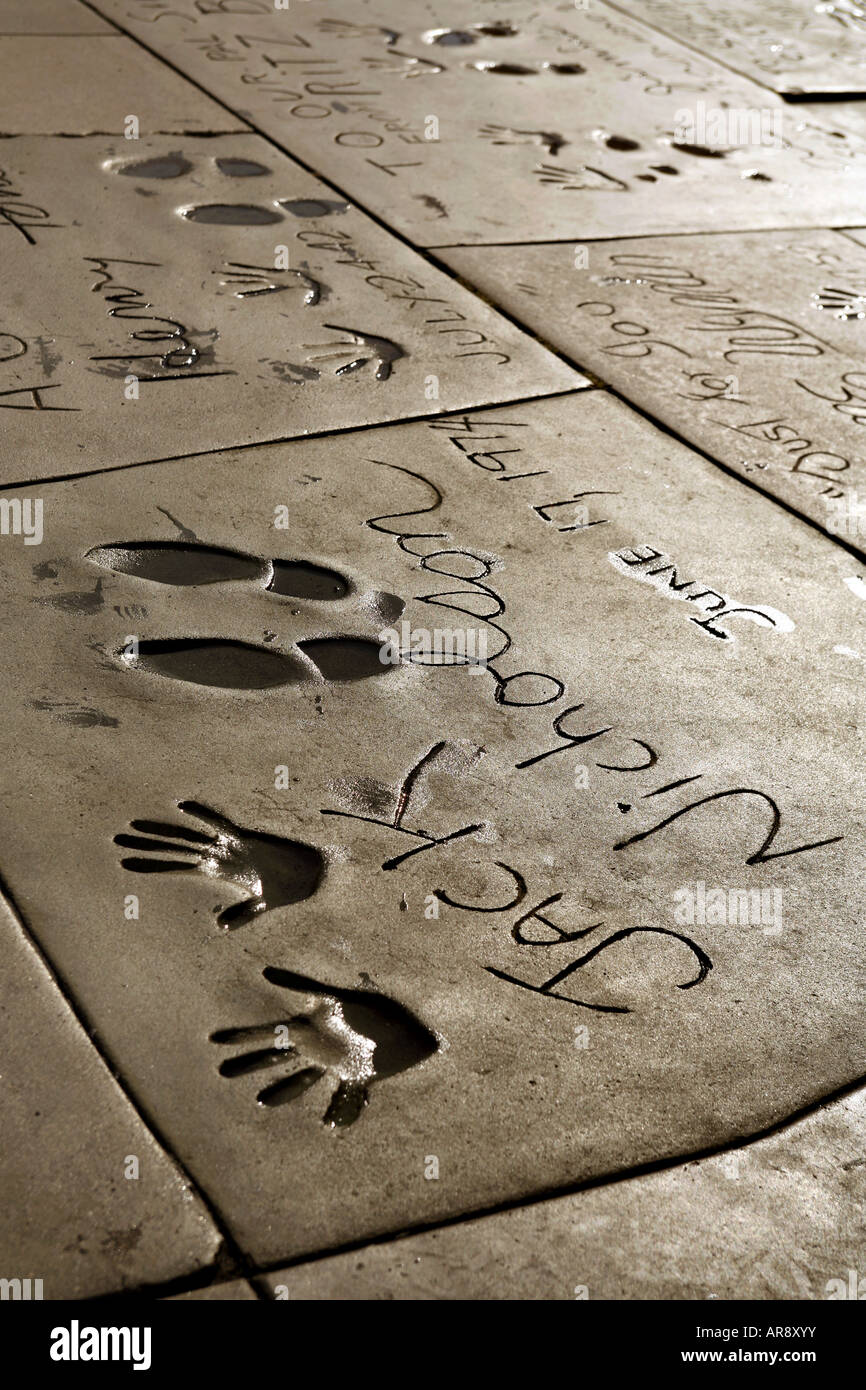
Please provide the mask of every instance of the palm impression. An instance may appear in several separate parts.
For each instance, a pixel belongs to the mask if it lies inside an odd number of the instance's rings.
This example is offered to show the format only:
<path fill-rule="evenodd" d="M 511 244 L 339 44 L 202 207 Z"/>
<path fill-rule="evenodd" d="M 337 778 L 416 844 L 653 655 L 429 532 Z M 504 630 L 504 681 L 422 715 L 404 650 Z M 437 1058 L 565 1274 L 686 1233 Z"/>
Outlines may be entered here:
<path fill-rule="evenodd" d="M 262 972 L 267 982 L 308 997 L 312 1004 L 308 1010 L 264 1024 L 222 1029 L 211 1034 L 211 1041 L 218 1045 L 259 1044 L 225 1059 L 218 1068 L 222 1077 L 235 1078 L 276 1070 L 280 1077 L 257 1091 L 256 1100 L 262 1106 L 273 1107 L 292 1102 L 321 1080 L 333 1088 L 322 1122 L 331 1127 L 344 1127 L 354 1123 L 367 1105 L 372 1085 L 424 1062 L 439 1049 L 435 1035 L 400 1003 L 375 991 L 338 988 L 282 968 L 268 967 Z"/>
<path fill-rule="evenodd" d="M 220 813 L 195 801 L 178 802 L 179 811 L 198 820 L 204 828 L 136 818 L 129 824 L 132 832 L 115 835 L 114 844 L 138 852 L 121 860 L 122 867 L 136 873 L 194 872 L 221 880 L 248 892 L 247 898 L 219 912 L 218 923 L 227 930 L 243 926 L 270 909 L 289 905 L 311 897 L 321 882 L 326 862 L 319 850 L 305 843 L 243 828 Z"/>

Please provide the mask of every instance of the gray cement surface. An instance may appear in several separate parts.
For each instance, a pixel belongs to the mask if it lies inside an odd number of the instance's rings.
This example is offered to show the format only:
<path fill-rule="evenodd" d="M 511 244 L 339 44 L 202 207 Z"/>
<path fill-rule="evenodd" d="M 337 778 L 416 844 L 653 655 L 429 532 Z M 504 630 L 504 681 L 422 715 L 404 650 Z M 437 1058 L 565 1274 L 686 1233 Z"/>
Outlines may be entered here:
<path fill-rule="evenodd" d="M 862 718 L 866 680 L 865 232 L 862 16 L 856 4 L 699 4 L 435 0 L 229 0 L 0 0 L 0 587 L 4 608 L 0 902 L 0 1296 L 212 1302 L 327 1300 L 822 1300 L 863 1297 L 864 990 Z"/>

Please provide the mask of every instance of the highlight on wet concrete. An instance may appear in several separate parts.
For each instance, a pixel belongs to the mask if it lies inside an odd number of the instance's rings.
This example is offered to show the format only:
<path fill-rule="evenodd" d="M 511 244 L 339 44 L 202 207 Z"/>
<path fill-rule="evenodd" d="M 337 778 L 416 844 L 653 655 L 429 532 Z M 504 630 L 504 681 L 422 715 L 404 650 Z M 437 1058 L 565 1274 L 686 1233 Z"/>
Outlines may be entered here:
<path fill-rule="evenodd" d="M 117 33 L 115 28 L 91 9 L 75 0 L 18 0 L 0 0 L 0 37 L 15 35 L 74 36 L 88 36 L 109 35 Z"/>
<path fill-rule="evenodd" d="M 866 1095 L 861 1089 L 822 1108 L 771 1137 L 651 1174 L 612 1182 L 570 1196 L 534 1204 L 269 1273 L 263 1281 L 271 1297 L 305 1301 L 392 1300 L 702 1300 L 809 1301 L 850 1297 L 851 1269 L 862 1270 L 865 1252 L 866 1181 L 863 1176 L 862 1137 L 866 1116 Z"/>

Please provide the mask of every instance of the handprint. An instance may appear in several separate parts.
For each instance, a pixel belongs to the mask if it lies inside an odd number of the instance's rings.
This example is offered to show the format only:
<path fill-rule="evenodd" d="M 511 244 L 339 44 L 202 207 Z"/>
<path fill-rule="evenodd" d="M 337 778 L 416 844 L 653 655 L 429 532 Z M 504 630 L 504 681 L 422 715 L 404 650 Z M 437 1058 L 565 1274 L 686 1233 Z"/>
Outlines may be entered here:
<path fill-rule="evenodd" d="M 533 171 L 542 184 L 555 186 L 562 191 L 627 191 L 627 184 L 603 171 L 584 165 L 575 170 L 563 168 L 547 163 L 538 163 Z"/>
<path fill-rule="evenodd" d="M 345 989 L 328 985 L 284 969 L 269 966 L 262 972 L 268 982 L 319 1001 L 308 1011 L 266 1024 L 219 1030 L 210 1036 L 217 1045 L 271 1040 L 271 1045 L 242 1052 L 220 1063 L 220 1075 L 234 1078 L 270 1068 L 292 1066 L 288 1075 L 257 1092 L 257 1101 L 270 1108 L 292 1101 L 326 1075 L 335 1086 L 322 1121 L 332 1127 L 354 1124 L 368 1102 L 370 1086 L 422 1062 L 438 1051 L 437 1037 L 397 1001 L 373 991 Z"/>
<path fill-rule="evenodd" d="M 519 145 L 538 144 L 545 148 L 552 157 L 557 157 L 562 147 L 569 142 L 560 134 L 553 132 L 515 128 L 493 124 L 486 124 L 479 128 L 479 135 L 497 145 Z"/>
<path fill-rule="evenodd" d="M 321 298 L 322 284 L 304 270 L 288 267 L 281 269 L 244 263 L 226 261 L 224 277 L 219 280 L 222 285 L 234 288 L 235 298 L 244 299 L 287 290 L 291 285 L 274 278 L 286 274 L 304 287 L 304 303 L 309 306 L 318 304 Z"/>
<path fill-rule="evenodd" d="M 223 880 L 248 891 L 249 897 L 221 911 L 216 921 L 227 930 L 244 925 L 265 911 L 307 899 L 316 891 L 324 871 L 324 858 L 318 850 L 304 843 L 241 828 L 217 812 L 192 800 L 178 803 L 180 811 L 194 817 L 208 827 L 208 831 L 149 820 L 132 820 L 131 829 L 139 834 L 124 833 L 114 836 L 114 844 L 153 856 L 122 858 L 121 863 L 125 869 L 140 873 L 196 872 Z M 187 857 L 164 858 L 168 854 Z"/>
<path fill-rule="evenodd" d="M 362 58 L 365 68 L 372 71 L 395 71 L 401 76 L 409 78 L 442 73 L 445 69 L 443 65 L 433 60 L 418 57 L 389 46 L 387 58 L 376 56 Z M 402 64 L 395 64 L 389 61 L 391 56 L 402 60 Z"/>
<path fill-rule="evenodd" d="M 375 358 L 377 363 L 375 375 L 377 380 L 386 381 L 390 377 L 393 363 L 406 355 L 403 349 L 393 342 L 375 335 L 358 332 L 342 326 L 324 324 L 325 328 L 348 335 L 351 341 L 327 344 L 305 345 L 310 351 L 319 355 L 307 357 L 309 362 L 336 360 L 347 356 L 353 359 L 334 370 L 336 375 L 344 375 L 358 370 Z M 353 353 L 358 345 L 370 350 L 370 355 L 352 358 Z"/>

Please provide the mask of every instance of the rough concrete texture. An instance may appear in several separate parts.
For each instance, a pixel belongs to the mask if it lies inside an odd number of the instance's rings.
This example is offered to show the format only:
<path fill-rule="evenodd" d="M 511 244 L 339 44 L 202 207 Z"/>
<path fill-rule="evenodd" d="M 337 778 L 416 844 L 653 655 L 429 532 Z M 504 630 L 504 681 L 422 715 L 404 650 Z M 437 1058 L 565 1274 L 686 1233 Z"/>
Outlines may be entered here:
<path fill-rule="evenodd" d="M 7 734 L 6 872 L 33 930 L 59 964 L 140 1098 L 250 1254 L 264 1262 L 453 1215 L 746 1137 L 862 1073 L 859 789 L 851 711 L 862 688 L 862 595 L 850 587 L 851 556 L 599 391 L 586 391 L 520 406 L 115 472 L 42 488 L 45 533 L 38 564 L 23 540 L 7 550 L 4 605 L 43 659 L 13 654 L 6 675 L 19 715 Z M 78 800 L 73 819 L 40 772 L 61 758 Z M 465 645 L 437 655 L 424 634 L 445 619 Z M 382 633 L 396 624 L 395 665 L 379 661 Z M 426 1156 L 438 1155 L 448 1181 L 425 1181 Z M 466 657 L 487 640 L 486 667 L 467 669 Z"/>
<path fill-rule="evenodd" d="M 126 38 L 113 34 L 97 37 L 26 35 L 0 36 L 0 62 L 3 66 L 3 83 L 0 89 L 0 136 L 116 134 L 134 141 L 139 135 L 126 135 L 127 130 L 146 135 L 161 133 L 187 134 L 244 129 L 245 123 L 161 65 Z M 138 124 L 128 124 L 131 115 Z"/>
<path fill-rule="evenodd" d="M 0 1008 L 0 1301 L 41 1279 L 46 1299 L 127 1295 L 192 1304 L 358 1298 L 588 1299 L 863 1298 L 863 702 L 866 685 L 866 372 L 866 161 L 861 8 L 856 4 L 589 0 L 0 0 L 0 583 L 4 620 L 0 886 L 10 902 Z"/>
<path fill-rule="evenodd" d="M 866 144 L 854 135 L 833 136 L 819 117 L 788 108 L 775 94 L 599 1 L 576 7 L 572 0 L 506 0 L 493 12 L 468 21 L 466 0 L 365 0 L 347 9 L 345 0 L 323 0 L 276 10 L 271 0 L 244 0 L 244 26 L 235 13 L 185 0 L 166 4 L 157 23 L 150 0 L 98 0 L 98 10 L 144 41 L 258 127 L 421 246 L 669 233 L 803 225 L 806 198 L 809 222 L 843 226 L 862 203 Z M 757 125 L 728 130 L 727 113 L 756 112 Z M 722 111 L 722 139 L 706 117 Z"/>
<path fill-rule="evenodd" d="M 851 245 L 851 237 L 830 230 L 647 238 L 525 247 L 469 248 L 441 251 L 442 259 L 465 280 L 543 335 L 564 353 L 718 461 L 863 553 L 864 523 L 857 497 L 866 499 L 866 454 L 862 429 L 866 419 L 866 376 L 861 369 L 866 338 L 866 250 Z"/>
<path fill-rule="evenodd" d="M 816 3 L 812 0 L 728 0 L 722 8 L 706 0 L 689 0 L 688 5 L 672 0 L 618 0 L 618 7 L 665 33 L 749 76 L 762 85 L 789 95 L 862 93 L 866 87 L 866 61 L 863 54 L 863 37 L 866 32 L 866 14 L 854 0 L 840 0 L 836 3 Z"/>
<path fill-rule="evenodd" d="M 113 26 L 76 0 L 0 0 L 0 36 L 13 35 L 42 35 L 46 36 L 73 35 L 108 35 L 115 32 Z"/>
<path fill-rule="evenodd" d="M 28 202 L 24 213 L 11 201 L 0 233 L 5 249 L 0 268 L 7 312 L 0 338 L 0 481 L 7 484 L 35 476 L 58 476 L 241 444 L 540 394 L 585 384 L 581 376 L 263 140 L 247 135 L 202 139 L 18 139 L 0 142 L 0 162 L 7 184 Z"/>
<path fill-rule="evenodd" d="M 850 1297 L 852 1271 L 856 1291 L 866 1255 L 866 1181 L 863 1158 L 866 1094 L 861 1090 L 830 1104 L 780 1132 L 747 1146 L 677 1167 L 423 1234 L 280 1271 L 266 1277 L 272 1297 L 293 1300 L 467 1299 L 472 1300 L 808 1300 Z"/>
<path fill-rule="evenodd" d="M 193 1273 L 213 1263 L 221 1243 L 219 1234 L 194 1190 L 148 1131 L 100 1057 L 4 900 L 0 900 L 0 925 L 4 966 L 0 980 L 0 1029 L 3 1039 L 0 1073 L 0 1126 L 4 1139 L 0 1155 L 0 1265 L 5 1279 L 41 1280 L 44 1299 L 82 1298 L 166 1281 Z"/>

